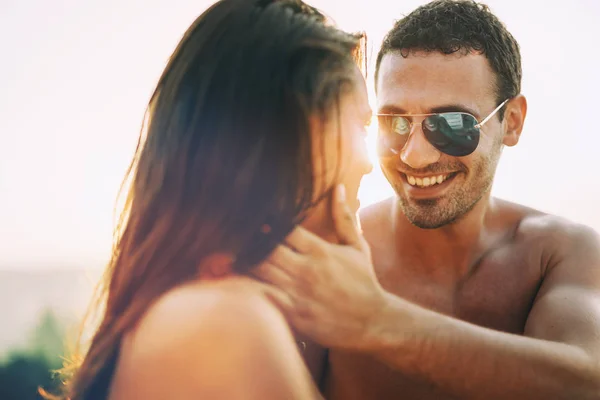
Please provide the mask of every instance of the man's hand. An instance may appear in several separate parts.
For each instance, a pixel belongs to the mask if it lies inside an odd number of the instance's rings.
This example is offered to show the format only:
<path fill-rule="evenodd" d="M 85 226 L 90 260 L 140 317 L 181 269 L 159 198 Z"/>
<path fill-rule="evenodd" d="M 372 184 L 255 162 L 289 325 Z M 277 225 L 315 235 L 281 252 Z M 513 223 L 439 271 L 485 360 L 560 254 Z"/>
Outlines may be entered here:
<path fill-rule="evenodd" d="M 288 237 L 285 244 L 280 245 L 262 265 L 258 267 L 255 274 L 264 281 L 275 286 L 267 289 L 267 293 L 284 313 L 293 326 L 323 346 L 352 349 L 360 349 L 369 341 L 373 318 L 385 307 L 386 297 L 374 274 L 368 245 L 360 233 L 355 221 L 355 217 L 346 204 L 344 187 L 339 185 L 334 196 L 333 217 L 340 244 L 329 243 L 299 226 Z"/>

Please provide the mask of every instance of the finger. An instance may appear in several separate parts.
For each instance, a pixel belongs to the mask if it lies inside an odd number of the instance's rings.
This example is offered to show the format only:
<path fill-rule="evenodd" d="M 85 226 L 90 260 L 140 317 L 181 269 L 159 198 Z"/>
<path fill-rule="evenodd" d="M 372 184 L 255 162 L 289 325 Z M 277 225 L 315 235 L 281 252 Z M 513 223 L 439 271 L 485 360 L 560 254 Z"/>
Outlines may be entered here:
<path fill-rule="evenodd" d="M 264 295 L 281 311 L 288 320 L 294 315 L 295 304 L 292 298 L 289 294 L 284 291 L 269 285 L 262 285 L 261 290 Z"/>
<path fill-rule="evenodd" d="M 360 249 L 362 249 L 361 234 L 355 219 L 355 216 L 346 202 L 345 189 L 344 184 L 339 184 L 336 188 L 334 196 L 333 207 L 332 211 L 336 232 L 341 243 Z"/>
<path fill-rule="evenodd" d="M 280 289 L 285 291 L 289 290 L 294 284 L 294 280 L 292 276 L 284 270 L 278 266 L 268 261 L 263 262 L 263 263 L 252 270 L 251 274 L 263 282 L 271 284 Z"/>
<path fill-rule="evenodd" d="M 272 286 L 266 285 L 261 289 L 263 293 L 269 300 L 273 302 L 278 309 L 283 313 L 287 320 L 297 327 L 298 323 L 304 320 L 314 321 L 315 313 L 314 304 L 299 299 L 291 293 L 279 289 Z"/>
<path fill-rule="evenodd" d="M 306 256 L 295 251 L 286 245 L 284 244 L 278 246 L 269 256 L 267 261 L 275 265 L 285 271 L 291 276 L 295 276 L 302 272 L 302 267 L 306 264 L 305 260 Z"/>
<path fill-rule="evenodd" d="M 318 236 L 307 230 L 301 226 L 298 226 L 286 237 L 285 242 L 286 246 L 295 249 L 296 252 L 303 254 L 309 254 L 317 252 L 323 252 L 323 248 L 330 243 L 328 243 Z"/>

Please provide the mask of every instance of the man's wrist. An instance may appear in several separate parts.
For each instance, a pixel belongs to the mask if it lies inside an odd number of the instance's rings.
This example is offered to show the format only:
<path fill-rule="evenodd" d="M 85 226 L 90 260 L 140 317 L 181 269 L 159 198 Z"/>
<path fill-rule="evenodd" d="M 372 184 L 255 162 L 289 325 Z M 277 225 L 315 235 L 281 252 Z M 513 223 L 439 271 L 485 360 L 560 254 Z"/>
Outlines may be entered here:
<path fill-rule="evenodd" d="M 414 321 L 415 317 L 412 313 L 414 305 L 390 293 L 384 291 L 382 295 L 383 305 L 372 317 L 369 321 L 366 331 L 367 331 L 363 346 L 363 350 L 374 355 L 387 352 L 392 349 L 397 350 L 401 349 L 409 341 L 409 337 L 414 336 L 415 323 Z"/>

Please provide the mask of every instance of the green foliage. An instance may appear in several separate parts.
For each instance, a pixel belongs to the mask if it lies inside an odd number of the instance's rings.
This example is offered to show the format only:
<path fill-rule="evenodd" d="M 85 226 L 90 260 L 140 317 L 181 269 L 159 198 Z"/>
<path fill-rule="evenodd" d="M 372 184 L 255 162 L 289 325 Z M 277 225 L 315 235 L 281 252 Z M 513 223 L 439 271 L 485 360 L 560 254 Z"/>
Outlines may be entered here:
<path fill-rule="evenodd" d="M 52 311 L 49 310 L 43 313 L 37 326 L 32 333 L 28 345 L 23 349 L 17 349 L 11 352 L 6 360 L 0 367 L 0 400 L 34 400 L 41 399 L 37 389 L 41 387 L 50 392 L 57 392 L 58 382 L 53 371 L 62 368 L 62 357 L 64 353 L 65 330 L 64 326 Z"/>

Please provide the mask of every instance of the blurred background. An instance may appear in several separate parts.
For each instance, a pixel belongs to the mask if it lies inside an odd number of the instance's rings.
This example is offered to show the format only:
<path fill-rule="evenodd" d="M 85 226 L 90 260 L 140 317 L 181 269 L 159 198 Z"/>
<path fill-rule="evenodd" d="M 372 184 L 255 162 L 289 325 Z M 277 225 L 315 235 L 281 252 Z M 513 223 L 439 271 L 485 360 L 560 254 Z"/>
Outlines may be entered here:
<path fill-rule="evenodd" d="M 0 0 L 0 399 L 35 399 L 37 385 L 53 388 L 48 370 L 61 366 L 64 342 L 76 334 L 74 328 L 88 305 L 92 290 L 110 254 L 114 207 L 118 189 L 134 149 L 147 101 L 167 60 L 187 27 L 213 1 L 201 0 Z M 505 149 L 495 181 L 494 195 L 563 216 L 600 230 L 600 185 L 597 153 L 600 146 L 600 130 L 589 123 L 598 112 L 600 87 L 597 71 L 600 60 L 596 45 L 600 34 L 600 2 L 593 0 L 490 0 L 486 2 L 507 26 L 521 45 L 524 75 L 523 90 L 530 103 L 523 138 L 517 147 Z M 331 16 L 343 29 L 368 31 L 373 62 L 383 36 L 397 18 L 426 2 L 414 0 L 308 0 Z M 378 167 L 364 179 L 360 194 L 363 207 L 393 194 Z M 370 151 L 374 161 L 375 128 L 369 138 Z M 370 79 L 371 102 L 376 103 Z"/>

